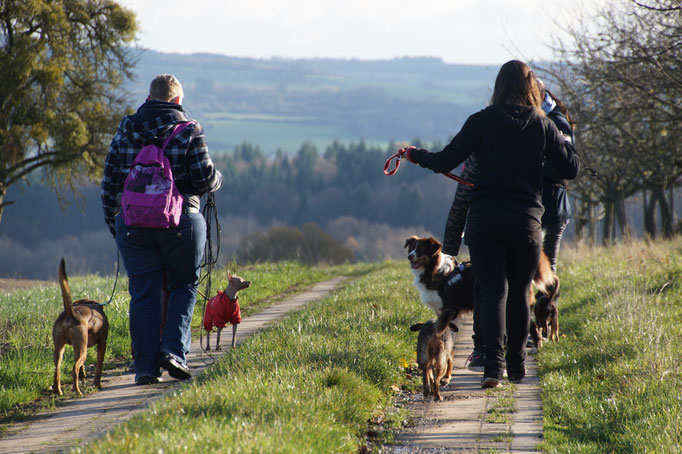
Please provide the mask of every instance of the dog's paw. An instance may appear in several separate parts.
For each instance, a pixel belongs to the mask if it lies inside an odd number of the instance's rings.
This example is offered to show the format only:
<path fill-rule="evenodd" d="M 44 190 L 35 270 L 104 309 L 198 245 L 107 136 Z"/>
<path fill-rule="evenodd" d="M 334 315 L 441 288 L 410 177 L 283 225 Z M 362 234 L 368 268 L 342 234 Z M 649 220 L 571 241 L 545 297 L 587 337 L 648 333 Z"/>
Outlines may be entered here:
<path fill-rule="evenodd" d="M 445 378 L 445 377 L 440 380 L 440 386 L 444 387 L 448 385 L 450 382 L 451 378 L 449 377 Z"/>
<path fill-rule="evenodd" d="M 56 387 L 53 385 L 51 385 L 49 389 L 54 393 L 60 396 L 64 395 L 63 394 L 61 387 Z"/>

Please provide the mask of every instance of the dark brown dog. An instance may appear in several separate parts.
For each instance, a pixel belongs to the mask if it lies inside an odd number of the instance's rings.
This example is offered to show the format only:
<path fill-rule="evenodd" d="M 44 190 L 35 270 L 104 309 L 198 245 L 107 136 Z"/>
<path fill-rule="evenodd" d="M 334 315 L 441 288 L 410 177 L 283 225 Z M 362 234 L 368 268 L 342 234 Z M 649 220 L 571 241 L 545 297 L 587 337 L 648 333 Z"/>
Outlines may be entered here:
<path fill-rule="evenodd" d="M 97 344 L 97 361 L 95 371 L 94 385 L 101 389 L 101 375 L 109 328 L 108 320 L 100 304 L 92 300 L 82 299 L 73 303 L 65 269 L 65 262 L 62 258 L 59 267 L 59 281 L 63 300 L 64 310 L 58 317 L 53 326 L 54 355 L 55 371 L 52 390 L 57 394 L 62 395 L 60 380 L 61 376 L 61 365 L 65 345 L 72 345 L 74 350 L 75 362 L 73 369 L 73 391 L 80 395 L 79 377 L 85 377 L 84 363 L 87 356 L 87 348 Z"/>
<path fill-rule="evenodd" d="M 411 331 L 419 331 L 417 346 L 417 362 L 422 373 L 423 391 L 425 397 L 433 395 L 434 400 L 441 401 L 440 386 L 445 386 L 450 382 L 452 370 L 454 363 L 454 338 L 451 330 L 453 325 L 456 332 L 457 328 L 451 322 L 458 312 L 454 310 L 446 310 L 435 320 L 430 320 L 424 323 L 417 323 L 410 326 Z"/>
<path fill-rule="evenodd" d="M 530 335 L 536 349 L 542 348 L 543 337 L 547 338 L 551 341 L 558 341 L 559 337 L 559 326 L 557 300 L 559 285 L 559 281 L 557 277 L 556 285 L 549 289 L 549 294 L 538 293 L 533 307 L 533 311 L 535 319 L 530 328 Z"/>

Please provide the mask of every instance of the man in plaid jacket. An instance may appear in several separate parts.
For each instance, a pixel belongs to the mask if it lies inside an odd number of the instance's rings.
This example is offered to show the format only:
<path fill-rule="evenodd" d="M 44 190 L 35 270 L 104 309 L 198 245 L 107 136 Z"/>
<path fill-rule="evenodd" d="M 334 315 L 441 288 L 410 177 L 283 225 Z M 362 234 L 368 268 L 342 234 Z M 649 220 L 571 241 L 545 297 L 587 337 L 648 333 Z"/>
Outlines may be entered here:
<path fill-rule="evenodd" d="M 220 189 L 223 179 L 221 173 L 215 168 L 209 155 L 202 127 L 194 120 L 171 140 L 164 152 L 170 163 L 174 181 L 184 199 L 182 215 L 178 227 L 166 229 L 130 227 L 125 224 L 120 213 L 120 202 L 124 181 L 137 154 L 146 145 L 154 143 L 160 146 L 171 133 L 177 123 L 189 121 L 182 107 L 183 90 L 178 80 L 173 75 L 159 75 L 152 80 L 148 98 L 135 114 L 126 116 L 121 121 L 108 151 L 101 186 L 105 221 L 115 238 L 129 277 L 130 307 L 130 330 L 135 359 L 135 384 L 151 384 L 160 382 L 161 368 L 166 369 L 172 378 L 183 379 L 192 377 L 185 359 L 191 343 L 190 324 L 195 303 L 201 263 L 206 239 L 206 223 L 199 209 L 201 195 Z M 164 275 L 166 275 L 170 295 L 164 330 L 160 336 L 162 320 L 160 306 Z"/>

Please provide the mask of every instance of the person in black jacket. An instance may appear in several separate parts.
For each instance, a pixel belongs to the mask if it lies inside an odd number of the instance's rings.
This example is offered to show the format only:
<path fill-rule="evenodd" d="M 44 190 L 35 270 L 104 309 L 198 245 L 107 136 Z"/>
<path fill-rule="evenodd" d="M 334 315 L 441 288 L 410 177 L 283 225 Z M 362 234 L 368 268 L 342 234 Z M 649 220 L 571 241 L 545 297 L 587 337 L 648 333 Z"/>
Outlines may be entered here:
<path fill-rule="evenodd" d="M 551 162 L 547 162 L 543 168 L 543 205 L 545 209 L 541 222 L 544 231 L 543 248 L 550 261 L 552 270 L 556 272 L 556 265 L 562 236 L 572 214 L 570 203 L 567 192 L 568 181 L 559 174 Z M 540 82 L 541 87 L 544 91 L 544 98 L 542 104 L 542 108 L 545 113 L 554 123 L 562 134 L 564 141 L 564 146 L 575 152 L 574 129 L 575 125 L 565 105 Z"/>
<path fill-rule="evenodd" d="M 556 265 L 562 236 L 572 214 L 570 203 L 567 193 L 567 180 L 560 177 L 551 162 L 545 162 L 543 169 L 543 204 L 545 211 L 541 220 L 541 226 L 543 230 L 543 248 L 549 259 L 553 271 L 556 272 Z M 471 186 L 459 184 L 447 218 L 442 252 L 457 257 L 460 248 L 468 211 Z M 537 79 L 544 96 L 541 106 L 547 117 L 551 119 L 562 134 L 565 146 L 575 151 L 574 131 L 575 125 L 565 105 Z M 474 302 L 473 333 L 474 349 L 468 360 L 468 368 L 477 371 L 484 371 L 484 351 L 483 338 L 480 325 L 480 305 L 477 298 Z M 467 181 L 475 182 L 478 175 L 478 166 L 474 153 L 465 161 L 460 177 Z"/>
<path fill-rule="evenodd" d="M 545 160 L 552 162 L 561 177 L 571 179 L 577 176 L 580 165 L 575 151 L 565 148 L 562 134 L 541 110 L 542 94 L 535 75 L 528 65 L 513 59 L 502 66 L 497 76 L 490 106 L 468 118 L 460 131 L 442 151 L 433 153 L 423 149 L 408 148 L 404 154 L 408 160 L 439 173 L 448 173 L 474 153 L 479 167 L 478 177 L 470 196 L 470 205 L 467 216 L 466 238 L 476 278 L 480 286 L 481 316 L 485 348 L 485 364 L 482 387 L 496 387 L 501 380 L 505 364 L 510 381 L 519 382 L 525 375 L 525 345 L 530 323 L 528 291 L 539 261 L 542 238 L 540 224 L 544 209 L 542 203 L 542 169 Z M 505 325 L 507 338 L 505 354 Z"/>

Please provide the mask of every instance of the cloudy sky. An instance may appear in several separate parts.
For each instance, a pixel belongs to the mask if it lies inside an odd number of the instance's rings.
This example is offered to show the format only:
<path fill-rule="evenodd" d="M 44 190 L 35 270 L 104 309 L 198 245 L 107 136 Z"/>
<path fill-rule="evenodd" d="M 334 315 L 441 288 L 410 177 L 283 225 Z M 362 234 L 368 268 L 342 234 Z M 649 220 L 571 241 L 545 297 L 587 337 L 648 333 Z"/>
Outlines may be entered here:
<path fill-rule="evenodd" d="M 487 63 L 498 64 L 513 58 L 532 60 L 551 58 L 551 38 L 561 34 L 559 25 L 574 24 L 606 0 L 292 0 L 130 0 L 118 1 L 137 13 L 141 29 L 138 46 L 165 52 L 207 52 L 233 56 L 307 58 L 321 57 L 375 59 L 387 59 L 403 56 L 436 56 L 453 63 Z"/>

